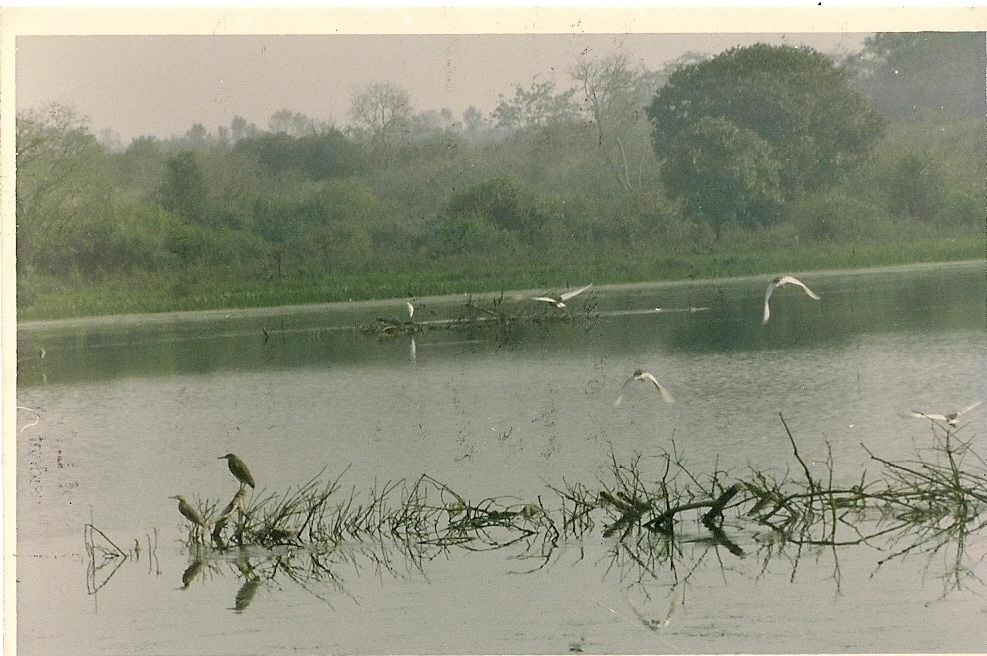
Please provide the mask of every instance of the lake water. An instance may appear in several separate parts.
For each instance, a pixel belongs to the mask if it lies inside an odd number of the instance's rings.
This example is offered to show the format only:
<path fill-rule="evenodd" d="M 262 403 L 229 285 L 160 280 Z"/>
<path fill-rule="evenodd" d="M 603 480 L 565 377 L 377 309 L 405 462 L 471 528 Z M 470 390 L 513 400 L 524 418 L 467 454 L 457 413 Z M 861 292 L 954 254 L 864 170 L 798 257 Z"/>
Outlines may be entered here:
<path fill-rule="evenodd" d="M 302 483 L 327 465 L 349 491 L 428 473 L 473 500 L 506 495 L 553 504 L 550 485 L 607 481 L 611 453 L 620 463 L 674 449 L 697 471 L 796 468 L 779 413 L 783 414 L 811 468 L 820 474 L 828 440 L 842 481 L 856 481 L 864 466 L 877 470 L 860 444 L 889 459 L 905 458 L 931 439 L 930 422 L 908 416 L 910 410 L 948 413 L 987 397 L 987 287 L 982 263 L 807 275 L 801 278 L 823 298 L 817 303 L 790 285 L 774 293 L 770 323 L 760 324 L 765 278 L 595 288 L 569 302 L 574 321 L 517 325 L 504 332 L 491 329 L 433 330 L 383 340 L 344 328 L 382 317 L 406 318 L 403 301 L 21 324 L 17 402 L 41 414 L 18 412 L 18 642 L 22 654 L 525 653 L 625 653 L 985 651 L 987 643 L 987 551 L 982 535 L 968 536 L 961 580 L 949 576 L 955 549 L 898 558 L 878 568 L 886 552 L 873 547 L 768 549 L 751 526 L 731 527 L 731 536 L 748 554 L 744 559 L 701 542 L 685 541 L 673 559 L 646 569 L 600 530 L 559 545 L 546 565 L 533 573 L 521 547 L 481 552 L 454 549 L 417 565 L 387 544 L 343 544 L 332 552 L 333 582 L 298 581 L 282 576 L 264 581 L 243 613 L 232 610 L 243 581 L 234 565 L 237 558 L 272 559 L 272 553 L 215 555 L 199 578 L 182 590 L 182 576 L 191 561 L 180 541 L 183 523 L 171 495 L 225 500 L 235 484 L 219 455 L 234 451 L 250 465 L 259 487 L 277 491 Z M 90 521 L 126 550 L 141 542 L 141 556 L 95 571 L 93 595 L 82 527 Z M 465 298 L 419 299 L 415 320 L 438 321 L 461 315 Z M 651 370 L 678 401 L 664 405 L 647 383 L 621 386 L 635 369 Z M 968 436 L 984 425 L 987 404 L 962 417 Z"/>

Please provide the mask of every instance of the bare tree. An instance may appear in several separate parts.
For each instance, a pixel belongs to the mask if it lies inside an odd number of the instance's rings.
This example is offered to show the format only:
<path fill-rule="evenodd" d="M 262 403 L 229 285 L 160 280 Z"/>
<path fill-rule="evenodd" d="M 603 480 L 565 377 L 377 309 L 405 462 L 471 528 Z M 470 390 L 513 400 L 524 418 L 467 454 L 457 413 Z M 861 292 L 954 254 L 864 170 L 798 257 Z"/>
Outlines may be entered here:
<path fill-rule="evenodd" d="M 233 144 L 235 144 L 245 138 L 256 136 L 259 131 L 256 125 L 249 123 L 243 116 L 237 115 L 231 120 L 230 129 L 230 138 Z"/>
<path fill-rule="evenodd" d="M 577 89 L 567 89 L 556 93 L 555 81 L 533 82 L 529 90 L 515 84 L 514 94 L 510 99 L 500 95 L 500 100 L 492 115 L 498 127 L 514 129 L 526 129 L 561 123 L 575 118 L 579 112 L 579 105 L 572 99 Z"/>
<path fill-rule="evenodd" d="M 333 121 L 322 121 L 311 118 L 302 113 L 286 109 L 282 109 L 272 115 L 269 120 L 269 128 L 272 133 L 282 133 L 297 138 L 325 133 L 334 128 Z"/>
<path fill-rule="evenodd" d="M 572 68 L 570 73 L 581 85 L 584 112 L 591 118 L 596 129 L 601 156 L 606 166 L 627 192 L 640 185 L 644 161 L 654 154 L 647 137 L 647 123 L 644 108 L 661 83 L 663 75 L 632 64 L 626 54 L 617 54 L 598 59 L 583 61 Z"/>
<path fill-rule="evenodd" d="M 17 191 L 16 196 L 18 216 L 40 202 L 46 196 L 63 193 L 74 185 L 99 150 L 98 142 L 88 129 L 87 119 L 79 116 L 73 108 L 55 103 L 51 103 L 43 108 L 19 113 L 16 120 L 16 135 L 15 140 L 17 172 Z"/>
<path fill-rule="evenodd" d="M 464 128 L 468 133 L 475 134 L 486 128 L 486 123 L 481 111 L 471 104 L 464 112 L 462 121 Z"/>
<path fill-rule="evenodd" d="M 351 115 L 359 127 L 369 131 L 375 141 L 382 145 L 386 145 L 404 133 L 408 126 L 412 115 L 412 108 L 409 94 L 401 88 L 389 83 L 376 83 L 358 90 L 351 99 Z"/>
<path fill-rule="evenodd" d="M 42 108 L 17 114 L 15 143 L 17 171 L 15 200 L 16 204 L 18 267 L 33 261 L 50 243 L 59 239 L 60 235 L 85 218 L 90 209 L 84 204 L 92 199 L 109 204 L 109 199 L 100 195 L 108 192 L 104 182 L 103 151 L 96 138 L 90 131 L 87 120 L 65 105 L 52 103 Z"/>

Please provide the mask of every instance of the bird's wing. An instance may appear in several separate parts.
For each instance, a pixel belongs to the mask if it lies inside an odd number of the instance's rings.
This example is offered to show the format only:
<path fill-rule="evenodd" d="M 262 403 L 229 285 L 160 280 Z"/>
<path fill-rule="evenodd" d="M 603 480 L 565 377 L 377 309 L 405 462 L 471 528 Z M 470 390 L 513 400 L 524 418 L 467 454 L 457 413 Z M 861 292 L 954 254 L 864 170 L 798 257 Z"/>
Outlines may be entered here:
<path fill-rule="evenodd" d="M 960 416 L 978 407 L 985 402 L 983 399 L 957 412 L 957 416 Z"/>
<path fill-rule="evenodd" d="M 675 401 L 674 400 L 666 388 L 659 383 L 652 373 L 645 372 L 641 377 L 642 379 L 647 380 L 653 384 L 663 401 L 671 403 Z"/>
<path fill-rule="evenodd" d="M 558 300 L 553 298 L 547 297 L 535 297 L 531 300 L 533 300 L 550 303 L 553 304 L 558 304 Z"/>
<path fill-rule="evenodd" d="M 820 300 L 820 297 L 811 290 L 803 283 L 798 279 L 791 276 L 784 276 L 780 282 L 783 284 L 793 284 L 798 286 L 802 288 L 807 295 L 816 300 Z"/>
<path fill-rule="evenodd" d="M 560 300 L 565 301 L 578 295 L 582 293 L 591 287 L 592 283 L 574 291 L 565 293 L 561 295 Z"/>
<path fill-rule="evenodd" d="M 923 418 L 938 421 L 947 421 L 947 418 L 945 416 L 938 414 L 920 413 L 922 412 L 912 411 L 911 416 L 918 418 Z"/>
<path fill-rule="evenodd" d="M 772 282 L 767 288 L 765 295 L 764 302 L 764 307 L 762 323 L 763 324 L 767 323 L 770 317 L 769 300 L 774 290 L 776 289 L 777 285 Z"/>

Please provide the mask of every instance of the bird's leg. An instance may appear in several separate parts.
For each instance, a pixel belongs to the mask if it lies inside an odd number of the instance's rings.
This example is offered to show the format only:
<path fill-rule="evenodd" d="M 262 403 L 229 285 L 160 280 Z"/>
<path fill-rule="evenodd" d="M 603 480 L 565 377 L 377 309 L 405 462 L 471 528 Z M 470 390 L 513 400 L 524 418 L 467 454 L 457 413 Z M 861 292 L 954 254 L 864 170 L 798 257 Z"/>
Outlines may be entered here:
<path fill-rule="evenodd" d="M 237 509 L 237 520 L 236 535 L 237 543 L 242 546 L 243 542 L 244 520 L 244 511 L 242 507 L 238 504 Z"/>

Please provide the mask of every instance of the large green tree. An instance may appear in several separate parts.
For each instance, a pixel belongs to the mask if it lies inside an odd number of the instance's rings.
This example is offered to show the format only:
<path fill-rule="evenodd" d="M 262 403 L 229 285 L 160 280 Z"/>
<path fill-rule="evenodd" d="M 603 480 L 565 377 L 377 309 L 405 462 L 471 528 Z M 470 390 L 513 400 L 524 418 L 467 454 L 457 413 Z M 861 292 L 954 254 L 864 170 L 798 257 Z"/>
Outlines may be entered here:
<path fill-rule="evenodd" d="M 204 173 L 195 153 L 191 151 L 182 151 L 167 161 L 165 179 L 159 191 L 159 201 L 162 207 L 190 224 L 201 224 L 206 216 L 208 201 L 208 189 Z"/>
<path fill-rule="evenodd" d="M 780 188 L 780 165 L 768 143 L 751 130 L 742 128 L 723 118 L 703 118 L 690 127 L 673 142 L 666 154 L 663 177 L 670 193 L 679 198 L 690 213 L 710 224 L 718 235 L 725 224 L 735 223 L 745 227 L 753 227 L 772 222 L 780 211 L 782 200 Z"/>
<path fill-rule="evenodd" d="M 676 140 L 705 119 L 722 119 L 755 134 L 767 144 L 780 164 L 781 192 L 786 196 L 822 186 L 840 178 L 856 164 L 865 159 L 882 133 L 883 119 L 869 107 L 866 99 L 850 85 L 849 73 L 827 57 L 809 48 L 757 44 L 752 46 L 732 49 L 710 59 L 681 67 L 672 74 L 648 107 L 647 114 L 654 127 L 654 146 L 659 160 L 666 160 Z"/>

